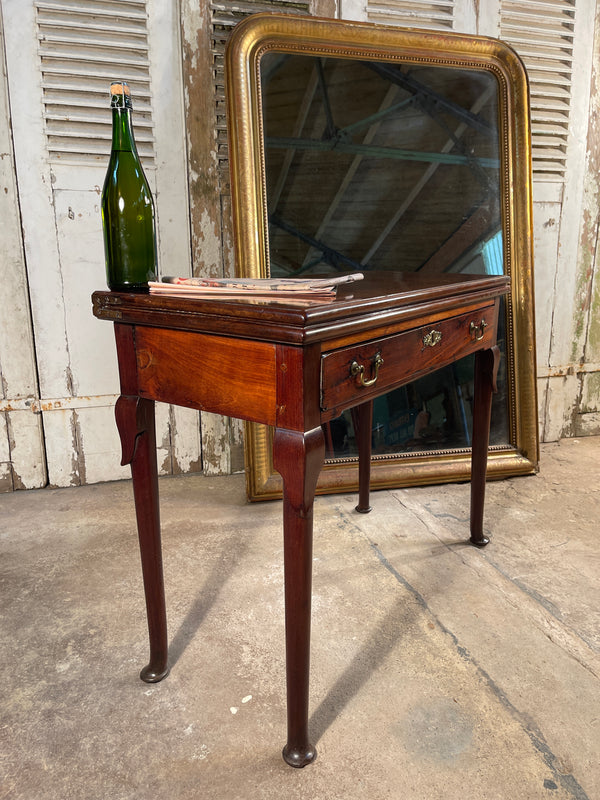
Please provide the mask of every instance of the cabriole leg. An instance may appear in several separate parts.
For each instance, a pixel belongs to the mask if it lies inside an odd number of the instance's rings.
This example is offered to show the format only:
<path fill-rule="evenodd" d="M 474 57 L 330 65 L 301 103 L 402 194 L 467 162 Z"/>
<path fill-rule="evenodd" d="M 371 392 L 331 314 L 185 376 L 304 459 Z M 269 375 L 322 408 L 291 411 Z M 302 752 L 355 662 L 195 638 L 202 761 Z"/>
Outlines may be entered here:
<path fill-rule="evenodd" d="M 314 496 L 317 480 L 325 455 L 324 435 L 321 426 L 307 433 L 276 429 L 274 439 L 274 466 L 282 476 L 284 486 L 283 499 L 286 658 L 288 737 L 283 753 L 284 760 L 293 767 L 303 767 L 315 759 L 316 750 L 309 740 L 308 727 L 311 603 L 313 511 Z"/>
<path fill-rule="evenodd" d="M 150 642 L 150 662 L 141 671 L 140 676 L 145 682 L 152 683 L 162 680 L 169 673 L 166 613 L 161 545 L 157 471 L 154 402 L 139 397 L 121 396 L 117 401 L 115 414 L 122 445 L 122 465 L 131 464 L 136 513 Z"/>
<path fill-rule="evenodd" d="M 371 441 L 373 417 L 373 401 L 368 401 L 350 410 L 357 439 L 359 458 L 359 500 L 355 510 L 361 513 L 367 513 L 371 511 L 370 500 Z"/>
<path fill-rule="evenodd" d="M 472 452 L 470 528 L 470 541 L 474 546 L 483 547 L 489 543 L 489 539 L 483 535 L 483 518 L 489 438 L 491 416 L 492 394 L 497 391 L 496 382 L 500 357 L 499 347 L 495 346 L 489 349 L 478 351 L 475 358 Z"/>

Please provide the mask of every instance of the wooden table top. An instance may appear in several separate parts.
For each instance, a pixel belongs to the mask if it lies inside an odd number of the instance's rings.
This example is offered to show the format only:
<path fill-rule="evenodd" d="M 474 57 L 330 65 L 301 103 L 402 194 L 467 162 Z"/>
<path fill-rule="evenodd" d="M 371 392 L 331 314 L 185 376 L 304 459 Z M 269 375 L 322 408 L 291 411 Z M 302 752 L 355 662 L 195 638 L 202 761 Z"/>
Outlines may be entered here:
<path fill-rule="evenodd" d="M 510 287 L 510 279 L 505 276 L 488 276 L 461 274 L 422 275 L 417 273 L 371 271 L 364 273 L 364 280 L 338 286 L 335 300 L 302 304 L 253 299 L 202 299 L 133 293 L 98 291 L 93 294 L 93 311 L 98 318 L 132 324 L 203 332 L 289 344 L 308 344 L 338 337 L 341 330 L 364 331 L 424 317 L 437 311 L 445 313 L 506 294 Z"/>

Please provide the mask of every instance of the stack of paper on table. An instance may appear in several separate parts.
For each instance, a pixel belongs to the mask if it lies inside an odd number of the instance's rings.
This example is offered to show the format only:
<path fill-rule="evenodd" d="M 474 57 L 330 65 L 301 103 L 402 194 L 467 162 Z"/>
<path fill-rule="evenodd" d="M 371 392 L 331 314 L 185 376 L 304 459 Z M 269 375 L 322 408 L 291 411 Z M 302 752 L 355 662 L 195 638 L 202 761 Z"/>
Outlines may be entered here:
<path fill-rule="evenodd" d="M 335 299 L 337 286 L 344 283 L 360 280 L 364 277 L 362 273 L 353 273 L 329 278 L 288 278 L 272 279 L 230 278 L 186 278 L 164 277 L 161 282 L 149 282 L 150 293 L 171 296 L 207 299 L 238 299 L 242 298 L 279 301 L 322 302 Z"/>

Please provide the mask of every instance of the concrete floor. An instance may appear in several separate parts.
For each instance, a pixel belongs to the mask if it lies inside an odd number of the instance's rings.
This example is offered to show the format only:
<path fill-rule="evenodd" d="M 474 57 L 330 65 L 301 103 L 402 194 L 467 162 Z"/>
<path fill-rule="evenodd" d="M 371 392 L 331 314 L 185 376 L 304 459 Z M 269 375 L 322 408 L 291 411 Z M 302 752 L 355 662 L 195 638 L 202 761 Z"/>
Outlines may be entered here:
<path fill-rule="evenodd" d="M 599 489 L 600 439 L 590 438 L 543 446 L 540 475 L 489 484 L 486 519 L 493 543 L 483 552 L 466 545 L 468 485 L 377 492 L 370 516 L 354 513 L 355 496 L 341 495 L 316 499 L 315 524 L 311 729 L 319 754 L 316 762 L 301 771 L 286 767 L 279 754 L 285 738 L 281 503 L 246 504 L 242 476 L 227 478 L 182 477 L 161 480 L 161 494 L 172 668 L 167 680 L 151 687 L 137 678 L 148 652 L 130 483 L 126 482 L 69 489 L 17 493 L 0 497 L 3 687 L 0 705 L 0 797 L 13 800 L 236 799 L 398 798 L 402 800 L 600 798 L 600 622 Z"/>

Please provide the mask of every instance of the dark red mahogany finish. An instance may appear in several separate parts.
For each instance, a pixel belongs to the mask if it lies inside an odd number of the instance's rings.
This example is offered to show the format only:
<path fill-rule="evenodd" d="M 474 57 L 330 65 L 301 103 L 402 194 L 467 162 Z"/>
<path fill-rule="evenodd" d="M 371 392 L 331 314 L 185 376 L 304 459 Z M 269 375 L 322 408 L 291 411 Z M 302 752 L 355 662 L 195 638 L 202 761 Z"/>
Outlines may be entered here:
<path fill-rule="evenodd" d="M 162 401 L 274 425 L 274 465 L 284 481 L 283 506 L 288 740 L 283 752 L 286 763 L 299 768 L 313 761 L 317 753 L 308 736 L 308 724 L 313 507 L 316 482 L 326 454 L 322 424 L 335 418 L 346 408 L 353 408 L 359 443 L 359 512 L 369 511 L 370 424 L 373 398 L 471 353 L 476 353 L 471 505 L 471 542 L 479 547 L 488 544 L 482 526 L 492 393 L 495 389 L 499 355 L 496 345 L 499 300 L 509 289 L 509 278 L 461 275 L 421 276 L 417 273 L 366 273 L 364 281 L 339 288 L 335 302 L 305 306 L 247 300 L 198 300 L 103 292 L 93 294 L 94 315 L 114 322 L 122 393 L 115 407 L 124 464 L 131 464 L 150 638 L 150 661 L 140 675 L 147 682 L 159 681 L 168 674 L 166 616 L 162 567 L 153 401 Z"/>

